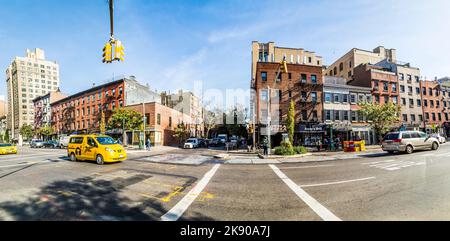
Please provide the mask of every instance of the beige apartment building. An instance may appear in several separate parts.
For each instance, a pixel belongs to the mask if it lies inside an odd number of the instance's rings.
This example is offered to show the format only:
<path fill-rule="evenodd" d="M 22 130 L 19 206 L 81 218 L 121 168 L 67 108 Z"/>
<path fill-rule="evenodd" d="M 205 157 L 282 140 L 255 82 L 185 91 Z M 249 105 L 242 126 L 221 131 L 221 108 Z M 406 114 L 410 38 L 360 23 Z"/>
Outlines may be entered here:
<path fill-rule="evenodd" d="M 371 51 L 354 48 L 347 53 L 332 64 L 326 68 L 325 75 L 330 76 L 342 77 L 349 81 L 353 79 L 354 72 L 353 69 L 361 64 L 369 64 L 374 65 L 386 59 L 393 63 L 397 63 L 396 49 L 387 49 L 382 46 L 380 46 Z"/>
<path fill-rule="evenodd" d="M 11 131 L 11 138 L 17 141 L 21 144 L 22 139 L 19 133 L 19 128 L 25 124 L 33 125 L 35 117 L 33 99 L 40 96 L 45 95 L 51 91 L 56 91 L 59 87 L 60 83 L 59 66 L 56 61 L 50 61 L 46 60 L 44 50 L 37 48 L 33 51 L 26 49 L 25 57 L 15 57 L 11 64 L 7 67 L 6 72 L 7 93 L 8 111 L 7 126 Z"/>
<path fill-rule="evenodd" d="M 291 48 L 281 47 L 275 46 L 275 42 L 261 43 L 256 41 L 252 41 L 252 80 L 254 80 L 256 76 L 256 68 L 258 62 L 280 62 L 283 60 L 284 56 L 289 64 L 297 64 L 317 66 L 322 66 L 323 62 L 321 56 L 317 56 L 315 52 L 308 51 L 301 48 Z"/>
<path fill-rule="evenodd" d="M 192 123 L 184 123 L 189 124 L 191 128 L 190 132 L 191 136 L 199 137 L 203 135 L 203 107 L 200 98 L 192 92 L 188 91 L 179 90 L 176 94 L 172 94 L 165 92 L 161 92 L 161 101 L 162 105 L 166 106 L 182 113 L 189 116 Z"/>

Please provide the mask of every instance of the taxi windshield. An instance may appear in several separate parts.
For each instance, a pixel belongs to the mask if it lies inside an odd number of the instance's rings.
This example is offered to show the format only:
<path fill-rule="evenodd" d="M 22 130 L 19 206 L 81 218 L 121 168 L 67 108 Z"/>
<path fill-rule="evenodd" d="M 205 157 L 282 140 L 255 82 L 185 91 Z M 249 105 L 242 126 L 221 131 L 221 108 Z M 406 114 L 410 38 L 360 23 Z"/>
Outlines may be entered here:
<path fill-rule="evenodd" d="M 111 145 L 116 144 L 115 140 L 113 138 L 109 137 L 97 137 L 96 140 L 97 140 L 99 144 L 104 145 Z"/>
<path fill-rule="evenodd" d="M 0 147 L 10 147 L 13 145 L 11 144 L 0 144 Z"/>

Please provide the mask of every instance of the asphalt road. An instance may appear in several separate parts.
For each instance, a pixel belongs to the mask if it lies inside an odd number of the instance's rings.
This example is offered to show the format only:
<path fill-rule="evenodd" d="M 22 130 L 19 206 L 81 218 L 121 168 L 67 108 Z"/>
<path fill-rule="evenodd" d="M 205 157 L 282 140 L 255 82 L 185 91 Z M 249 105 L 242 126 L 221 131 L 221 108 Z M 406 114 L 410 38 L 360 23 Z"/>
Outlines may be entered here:
<path fill-rule="evenodd" d="M 255 221 L 288 220 L 292 221 L 349 220 L 450 220 L 450 144 L 445 144 L 437 151 L 424 151 L 408 155 L 370 154 L 357 159 L 296 164 L 262 165 L 227 165 L 214 159 L 206 150 L 180 150 L 162 154 L 155 154 L 144 152 L 131 152 L 126 162 L 101 166 L 88 162 L 71 162 L 66 159 L 64 150 L 30 149 L 23 147 L 18 155 L 0 157 L 0 220 L 194 220 Z"/>

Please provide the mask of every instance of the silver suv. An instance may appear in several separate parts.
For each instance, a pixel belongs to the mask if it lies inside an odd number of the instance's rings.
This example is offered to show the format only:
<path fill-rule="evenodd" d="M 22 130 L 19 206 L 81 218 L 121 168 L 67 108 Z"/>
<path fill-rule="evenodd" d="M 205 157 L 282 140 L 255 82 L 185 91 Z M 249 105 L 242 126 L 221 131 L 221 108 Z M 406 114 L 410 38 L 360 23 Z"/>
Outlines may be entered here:
<path fill-rule="evenodd" d="M 439 141 L 435 138 L 423 132 L 415 131 L 402 131 L 396 132 L 388 133 L 383 140 L 382 145 L 382 150 L 390 153 L 399 152 L 405 152 L 408 154 L 410 154 L 417 150 L 429 150 L 427 149 L 436 150 L 439 148 Z"/>

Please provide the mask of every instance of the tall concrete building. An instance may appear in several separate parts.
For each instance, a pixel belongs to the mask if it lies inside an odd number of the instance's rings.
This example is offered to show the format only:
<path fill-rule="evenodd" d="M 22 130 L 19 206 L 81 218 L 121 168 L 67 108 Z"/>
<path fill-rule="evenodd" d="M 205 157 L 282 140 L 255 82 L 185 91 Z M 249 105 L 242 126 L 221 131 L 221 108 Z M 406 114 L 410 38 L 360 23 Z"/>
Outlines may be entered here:
<path fill-rule="evenodd" d="M 362 64 L 368 64 L 375 65 L 381 61 L 386 59 L 390 62 L 397 63 L 397 58 L 396 49 L 387 49 L 383 46 L 379 46 L 372 51 L 364 50 L 356 48 L 352 49 L 332 64 L 328 66 L 324 74 L 328 76 L 333 76 L 345 78 L 348 81 L 352 80 L 354 75 L 354 68 Z"/>
<path fill-rule="evenodd" d="M 25 57 L 16 57 L 6 70 L 7 94 L 8 109 L 7 128 L 11 130 L 11 137 L 21 143 L 22 139 L 19 133 L 20 127 L 25 124 L 34 125 L 34 108 L 33 99 L 58 89 L 60 84 L 59 66 L 56 61 L 48 61 L 45 57 L 45 52 L 37 47 L 34 51 L 26 50 Z"/>

